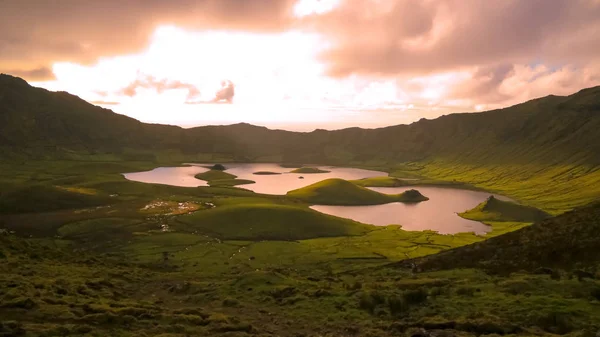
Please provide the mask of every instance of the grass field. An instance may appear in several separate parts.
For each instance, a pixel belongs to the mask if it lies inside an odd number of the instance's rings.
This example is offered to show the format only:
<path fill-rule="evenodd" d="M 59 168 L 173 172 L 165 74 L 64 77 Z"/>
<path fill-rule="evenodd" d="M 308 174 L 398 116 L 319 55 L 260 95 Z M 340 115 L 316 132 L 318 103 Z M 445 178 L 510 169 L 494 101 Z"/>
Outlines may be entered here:
<path fill-rule="evenodd" d="M 565 277 L 556 279 L 526 271 L 508 276 L 491 276 L 477 269 L 459 269 L 415 274 L 408 269 L 390 267 L 390 263 L 426 256 L 475 243 L 526 226 L 543 214 L 528 207 L 489 201 L 462 215 L 483 220 L 493 227 L 487 237 L 466 233 L 443 235 L 428 231 L 409 232 L 398 226 L 374 227 L 312 211 L 308 206 L 313 199 L 370 202 L 383 195 L 345 181 L 326 181 L 301 191 L 303 195 L 271 196 L 231 187 L 229 179 L 222 186 L 217 178 L 209 187 L 187 188 L 125 181 L 119 171 L 149 170 L 157 164 L 138 162 L 28 162 L 2 166 L 0 185 L 9 186 L 0 195 L 0 204 L 10 207 L 32 200 L 37 201 L 16 214 L 0 214 L 0 246 L 0 333 L 7 335 L 42 336 L 74 335 L 103 336 L 269 335 L 294 336 L 331 335 L 395 336 L 414 333 L 419 326 L 431 331 L 450 331 L 458 335 L 583 333 L 595 329 L 600 318 L 597 307 L 600 284 L 594 280 L 583 282 Z M 366 185 L 396 183 L 388 177 L 371 179 Z"/>

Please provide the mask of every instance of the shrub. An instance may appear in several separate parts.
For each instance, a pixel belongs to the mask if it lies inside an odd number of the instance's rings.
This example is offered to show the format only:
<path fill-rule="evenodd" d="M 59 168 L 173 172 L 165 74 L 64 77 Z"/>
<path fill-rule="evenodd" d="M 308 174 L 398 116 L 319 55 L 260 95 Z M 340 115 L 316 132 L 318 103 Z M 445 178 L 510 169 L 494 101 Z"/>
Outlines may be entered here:
<path fill-rule="evenodd" d="M 254 329 L 252 325 L 247 323 L 239 323 L 237 324 L 226 324 L 216 329 L 219 332 L 242 332 L 251 333 Z"/>
<path fill-rule="evenodd" d="M 548 332 L 558 334 L 565 334 L 571 332 L 575 328 L 574 324 L 568 314 L 556 312 L 548 312 L 539 314 L 536 318 L 535 324 L 540 328 Z"/>
<path fill-rule="evenodd" d="M 220 164 L 216 164 L 211 167 L 212 171 L 213 170 L 225 171 L 226 169 L 226 167 L 224 165 Z"/>
<path fill-rule="evenodd" d="M 24 330 L 21 323 L 14 321 L 3 321 L 5 322 L 0 322 L 0 336 L 23 336 L 27 333 L 25 329 Z"/>
<path fill-rule="evenodd" d="M 360 308 L 372 314 L 373 314 L 375 309 L 377 305 L 375 301 L 371 295 L 367 293 L 362 293 L 359 298 L 359 308 Z"/>
<path fill-rule="evenodd" d="M 359 299 L 359 307 L 364 310 L 368 311 L 369 313 L 373 314 L 377 306 L 385 303 L 386 299 L 384 295 L 380 293 L 375 291 L 369 292 L 364 292 L 360 294 Z"/>
<path fill-rule="evenodd" d="M 470 287 L 460 287 L 456 290 L 456 294 L 460 296 L 463 296 L 470 297 L 474 296 L 475 290 L 474 288 Z"/>
<path fill-rule="evenodd" d="M 10 301 L 6 302 L 1 305 L 2 307 L 9 308 L 16 308 L 27 309 L 27 310 L 35 308 L 38 304 L 33 300 L 27 297 L 20 297 Z"/>
<path fill-rule="evenodd" d="M 231 298 L 227 298 L 223 300 L 222 304 L 226 307 L 235 307 L 239 305 L 239 301 L 236 299 Z"/>
<path fill-rule="evenodd" d="M 593 298 L 600 301 L 600 287 L 598 286 L 597 286 L 590 290 L 590 294 L 592 297 Z"/>
<path fill-rule="evenodd" d="M 414 290 L 409 290 L 403 293 L 402 296 L 407 305 L 411 305 L 418 304 L 425 302 L 427 299 L 428 295 L 427 291 L 421 288 L 420 289 Z"/>
<path fill-rule="evenodd" d="M 408 311 L 409 307 L 409 306 L 403 297 L 396 296 L 392 296 L 388 298 L 388 304 L 390 312 L 393 316 L 395 316 L 399 315 Z"/>
<path fill-rule="evenodd" d="M 277 287 L 269 291 L 269 295 L 274 298 L 276 299 L 280 299 L 293 296 L 297 291 L 295 287 L 287 286 L 283 286 L 281 287 Z"/>

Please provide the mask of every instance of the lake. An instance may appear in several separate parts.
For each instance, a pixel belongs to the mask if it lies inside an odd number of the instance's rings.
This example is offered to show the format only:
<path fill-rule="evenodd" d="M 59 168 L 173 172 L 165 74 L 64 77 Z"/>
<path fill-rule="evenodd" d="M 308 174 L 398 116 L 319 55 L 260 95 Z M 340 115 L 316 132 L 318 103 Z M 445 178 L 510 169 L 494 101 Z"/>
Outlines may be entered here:
<path fill-rule="evenodd" d="M 316 211 L 365 223 L 380 226 L 398 224 L 408 231 L 433 230 L 443 234 L 452 234 L 462 232 L 474 232 L 481 235 L 492 230 L 489 226 L 479 222 L 461 218 L 456 214 L 472 208 L 485 200 L 491 193 L 443 187 L 419 186 L 415 187 L 380 187 L 371 189 L 382 193 L 397 194 L 413 188 L 418 190 L 430 200 L 415 204 L 394 203 L 366 206 L 337 206 L 315 205 L 310 207 Z M 249 179 L 257 183 L 239 186 L 258 193 L 283 195 L 290 191 L 330 178 L 338 178 L 352 180 L 388 175 L 384 172 L 353 168 L 326 166 L 311 166 L 330 171 L 326 173 L 306 174 L 289 173 L 294 168 L 285 168 L 273 163 L 229 163 L 226 172 L 236 175 L 240 179 Z M 186 167 L 161 167 L 149 171 L 123 174 L 127 180 L 187 187 L 207 186 L 207 182 L 194 178 L 196 174 L 209 170 L 203 166 L 211 166 L 211 164 L 186 163 Z M 282 173 L 274 175 L 254 175 L 260 171 Z M 494 195 L 501 200 L 511 200 L 502 196 Z"/>
<path fill-rule="evenodd" d="M 195 178 L 195 175 L 209 170 L 200 166 L 190 166 L 188 167 L 160 167 L 149 171 L 129 173 L 125 173 L 123 174 L 126 179 L 139 182 L 160 184 L 184 187 L 189 187 L 208 186 L 206 181 L 200 180 Z"/>
<path fill-rule="evenodd" d="M 224 165 L 228 168 L 225 172 L 236 175 L 240 179 L 254 180 L 254 184 L 238 186 L 258 193 L 282 195 L 290 191 L 330 178 L 337 178 L 351 180 L 381 176 L 387 176 L 386 172 L 352 168 L 325 166 L 312 166 L 331 172 L 325 173 L 302 174 L 290 173 L 295 168 L 283 168 L 279 164 L 267 163 L 232 163 Z M 124 174 L 126 179 L 139 182 L 163 184 L 187 187 L 207 186 L 206 182 L 195 178 L 194 175 L 209 170 L 204 167 L 213 165 L 207 164 L 185 163 L 190 167 L 161 167 L 150 171 Z M 252 173 L 262 171 L 281 173 L 276 175 L 256 175 Z"/>
<path fill-rule="evenodd" d="M 369 188 L 375 191 L 388 194 L 398 194 L 410 189 L 416 189 L 429 198 L 428 201 L 414 204 L 394 203 L 370 206 L 334 206 L 316 205 L 310 207 L 320 212 L 340 217 L 352 219 L 363 223 L 381 226 L 396 224 L 402 225 L 403 229 L 412 231 L 433 230 L 443 234 L 453 234 L 461 232 L 473 232 L 477 234 L 483 234 L 489 232 L 492 228 L 482 223 L 462 218 L 456 214 L 475 207 L 491 195 L 503 200 L 511 200 L 506 197 L 485 192 L 442 187 L 422 186 L 414 187 L 387 187 Z"/>

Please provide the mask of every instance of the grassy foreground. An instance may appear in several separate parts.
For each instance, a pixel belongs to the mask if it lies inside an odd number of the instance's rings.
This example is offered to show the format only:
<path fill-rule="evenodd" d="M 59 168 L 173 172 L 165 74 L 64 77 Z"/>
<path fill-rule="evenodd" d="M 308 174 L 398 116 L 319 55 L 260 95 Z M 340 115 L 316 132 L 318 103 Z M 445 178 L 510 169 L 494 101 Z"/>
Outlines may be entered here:
<path fill-rule="evenodd" d="M 534 272 L 538 265 L 507 275 L 489 274 L 478 265 L 419 273 L 389 263 L 422 257 L 485 240 L 472 234 L 440 235 L 433 232 L 407 232 L 397 226 L 379 227 L 369 226 L 311 211 L 305 202 L 286 196 L 269 196 L 235 188 L 207 187 L 189 188 L 137 183 L 125 180 L 118 172 L 150 169 L 153 163 L 83 163 L 59 161 L 2 165 L 0 184 L 13 186 L 12 192 L 0 194 L 0 200 L 7 205 L 25 201 L 14 189 L 26 189 L 29 200 L 38 200 L 17 214 L 0 213 L 0 261 L 0 334 L 18 336 L 282 336 L 402 336 L 421 332 L 470 336 L 487 334 L 544 335 L 570 333 L 577 335 L 595 332 L 600 316 L 598 305 L 599 281 L 567 277 L 570 271 L 557 269 L 561 279 Z M 63 204 L 52 197 L 55 191 L 66 191 L 74 195 L 78 203 Z M 102 204 L 86 204 L 89 196 L 106 198 Z M 594 219 L 581 215 L 575 216 L 584 224 Z"/>

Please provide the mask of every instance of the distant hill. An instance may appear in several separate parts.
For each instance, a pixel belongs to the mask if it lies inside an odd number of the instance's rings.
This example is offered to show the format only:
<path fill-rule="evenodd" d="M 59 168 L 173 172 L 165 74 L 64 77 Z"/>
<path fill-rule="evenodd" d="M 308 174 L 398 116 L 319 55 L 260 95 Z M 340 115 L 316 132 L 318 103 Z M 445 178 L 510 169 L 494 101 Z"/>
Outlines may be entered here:
<path fill-rule="evenodd" d="M 595 203 L 521 229 L 477 243 L 442 252 L 438 254 L 414 260 L 423 270 L 433 270 L 459 268 L 482 268 L 497 272 L 505 273 L 523 270 L 533 271 L 539 267 L 558 268 L 571 270 L 590 266 L 594 267 L 600 264 L 600 222 L 600 203 Z M 398 263 L 398 265 L 409 265 L 411 261 Z"/>
<path fill-rule="evenodd" d="M 334 131 L 317 130 L 305 133 L 274 130 L 242 123 L 228 126 L 207 126 L 185 129 L 174 126 L 147 124 L 88 103 L 77 97 L 64 92 L 52 92 L 31 86 L 22 79 L 0 74 L 0 158 L 36 159 L 84 159 L 92 157 L 104 161 L 135 160 L 160 162 L 218 161 L 301 163 L 386 167 L 398 178 L 417 176 L 461 182 L 510 195 L 519 201 L 557 214 L 600 198 L 600 87 L 586 89 L 566 97 L 548 96 L 503 109 L 477 113 L 452 114 L 432 120 L 423 119 L 415 123 L 376 129 L 351 128 Z"/>
<path fill-rule="evenodd" d="M 239 159 L 254 160 L 265 157 L 272 157 L 282 162 L 310 162 L 337 163 L 378 161 L 390 163 L 423 160 L 429 158 L 458 158 L 463 162 L 522 163 L 537 161 L 553 164 L 566 161 L 596 165 L 600 164 L 600 121 L 600 87 L 586 89 L 567 97 L 549 96 L 504 109 L 478 113 L 453 114 L 432 120 L 423 119 L 413 124 L 374 129 L 352 128 L 334 131 L 317 130 L 307 133 L 272 130 L 243 123 L 226 126 L 209 126 L 186 129 L 180 127 L 142 123 L 136 120 L 90 104 L 79 98 L 65 92 L 52 92 L 31 86 L 22 79 L 8 75 L 0 75 L 0 147 L 6 149 L 40 149 L 58 151 L 77 151 L 86 152 L 111 151 L 125 155 L 129 152 L 155 150 L 176 150 L 191 156 L 200 153 L 218 153 Z"/>

